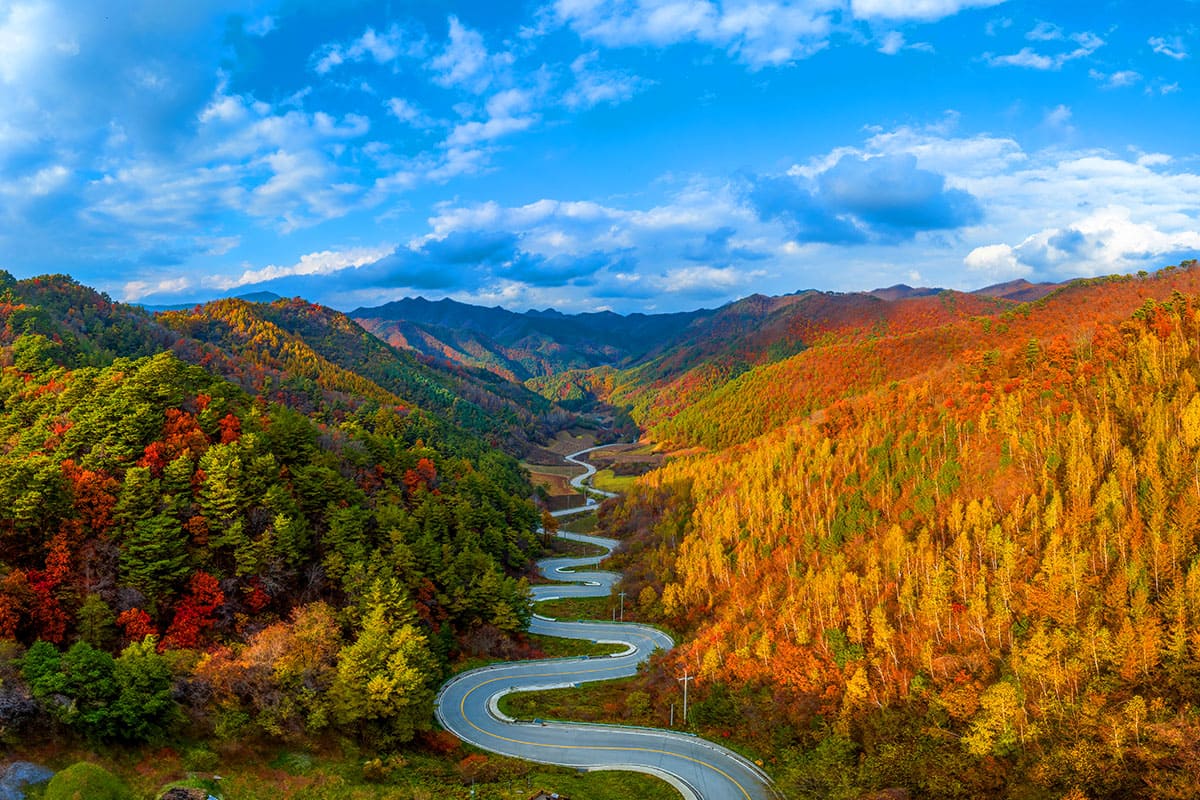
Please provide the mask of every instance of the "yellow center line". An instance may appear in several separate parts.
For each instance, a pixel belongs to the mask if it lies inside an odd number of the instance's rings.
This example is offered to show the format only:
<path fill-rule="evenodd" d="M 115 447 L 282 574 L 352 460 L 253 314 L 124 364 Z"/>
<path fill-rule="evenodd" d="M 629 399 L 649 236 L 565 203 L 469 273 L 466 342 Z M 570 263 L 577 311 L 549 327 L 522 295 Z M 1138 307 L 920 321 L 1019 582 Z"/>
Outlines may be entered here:
<path fill-rule="evenodd" d="M 739 789 L 746 800 L 753 800 L 746 789 L 731 775 L 712 763 L 679 753 L 659 749 L 623 746 L 594 746 L 553 744 L 525 741 L 504 736 L 480 728 L 466 715 L 465 704 L 467 699 L 471 694 L 489 684 L 510 679 L 514 676 L 501 676 L 484 681 L 467 691 L 460 702 L 460 713 L 467 724 L 480 733 L 506 742 L 533 747 L 556 749 L 570 749 L 654 753 L 684 759 L 710 769 L 723 776 Z M 562 677 L 600 672 L 607 670 L 583 670 L 563 673 L 546 673 L 522 676 L 526 678 Z"/>

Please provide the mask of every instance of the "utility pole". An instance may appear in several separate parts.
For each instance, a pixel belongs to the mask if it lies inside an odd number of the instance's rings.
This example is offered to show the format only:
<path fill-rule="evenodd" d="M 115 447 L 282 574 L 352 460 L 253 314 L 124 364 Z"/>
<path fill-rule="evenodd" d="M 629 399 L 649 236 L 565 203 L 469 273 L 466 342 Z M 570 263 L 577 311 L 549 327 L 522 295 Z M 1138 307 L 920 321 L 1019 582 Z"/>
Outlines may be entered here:
<path fill-rule="evenodd" d="M 670 705 L 669 727 L 674 728 L 674 716 L 675 704 L 672 702 Z"/>
<path fill-rule="evenodd" d="M 687 724 L 688 692 L 688 685 L 695 676 L 691 676 L 685 667 L 685 673 L 684 677 L 678 679 L 684 686 L 683 700 L 682 719 L 685 727 Z"/>
<path fill-rule="evenodd" d="M 620 619 L 623 623 L 624 601 L 626 596 L 626 592 L 622 591 L 619 593 L 620 601 Z"/>

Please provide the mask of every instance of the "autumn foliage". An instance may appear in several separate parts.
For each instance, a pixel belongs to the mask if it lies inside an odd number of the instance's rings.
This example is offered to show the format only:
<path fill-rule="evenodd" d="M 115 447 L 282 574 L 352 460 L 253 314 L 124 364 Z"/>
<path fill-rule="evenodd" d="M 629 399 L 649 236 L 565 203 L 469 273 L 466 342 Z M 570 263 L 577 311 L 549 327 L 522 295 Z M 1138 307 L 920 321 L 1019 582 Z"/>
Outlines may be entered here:
<path fill-rule="evenodd" d="M 815 348 L 734 381 L 738 386 L 673 417 L 681 435 L 720 449 L 675 460 L 648 476 L 606 516 L 609 529 L 627 532 L 628 562 L 652 565 L 634 571 L 626 591 L 653 590 L 665 618 L 688 634 L 674 661 L 699 676 L 698 695 L 740 686 L 740 714 L 767 716 L 769 729 L 806 730 L 824 720 L 823 748 L 847 747 L 835 770 L 855 769 L 864 789 L 890 786 L 880 769 L 904 786 L 925 785 L 937 767 L 898 759 L 888 740 L 959 765 L 963 793 L 1005 794 L 1005 781 L 985 768 L 1000 758 L 1014 781 L 1050 792 L 1081 788 L 1087 796 L 1136 796 L 1149 781 L 1161 792 L 1178 791 L 1191 779 L 1170 773 L 1175 737 L 1192 735 L 1184 719 L 1200 701 L 1200 480 L 1200 296 L 1176 290 L 1200 278 L 1194 268 L 1153 277 L 1087 283 L 1018 311 L 870 341 L 830 342 L 836 359 Z M 819 747 L 789 767 L 798 787 L 811 778 L 811 758 L 835 757 Z M 799 413 L 772 411 L 779 395 Z M 1076 745 L 1081 738 L 1104 743 L 1085 752 Z"/>

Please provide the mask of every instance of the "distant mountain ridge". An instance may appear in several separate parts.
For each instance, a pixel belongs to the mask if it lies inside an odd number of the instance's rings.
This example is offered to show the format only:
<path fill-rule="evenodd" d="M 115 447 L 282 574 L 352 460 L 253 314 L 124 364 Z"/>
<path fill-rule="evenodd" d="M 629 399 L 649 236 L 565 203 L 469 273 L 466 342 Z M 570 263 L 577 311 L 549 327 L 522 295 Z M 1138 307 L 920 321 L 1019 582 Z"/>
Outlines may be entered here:
<path fill-rule="evenodd" d="M 1033 302 L 1042 298 L 1065 285 L 1061 283 L 1031 283 L 1023 279 L 1017 279 L 1012 281 L 1001 283 L 975 290 L 972 294 L 1012 300 L 1019 302 Z"/>
<path fill-rule="evenodd" d="M 552 308 L 516 312 L 497 306 L 488 308 L 448 299 L 434 301 L 415 296 L 371 308 L 355 308 L 348 316 L 389 345 L 436 360 L 481 368 L 517 383 L 524 383 L 559 402 L 596 395 L 597 369 L 639 369 L 643 380 L 659 380 L 703 364 L 719 379 L 752 365 L 795 354 L 811 332 L 856 324 L 864 318 L 884 319 L 888 303 L 925 299 L 946 293 L 946 289 L 900 285 L 855 293 L 807 290 L 779 296 L 751 295 L 717 308 L 667 314 L 619 314 L 608 311 L 567 315 Z M 987 286 L 970 294 L 952 293 L 1017 303 L 1038 300 L 1060 285 L 1019 280 Z"/>
<path fill-rule="evenodd" d="M 144 307 L 119 303 L 63 274 L 20 280 L 0 271 L 0 288 L 7 292 L 8 304 L 0 303 L 0 347 L 25 334 L 40 334 L 47 358 L 72 367 L 105 366 L 117 358 L 148 357 L 169 349 L 181 360 L 199 366 L 249 392 L 307 413 L 338 419 L 366 407 L 403 407 L 441 439 L 470 440 L 470 447 L 501 446 L 511 454 L 523 454 L 569 415 L 536 394 L 487 372 L 444 361 L 436 362 L 378 341 L 341 312 L 301 300 L 269 299 L 268 292 L 189 305 L 182 309 L 152 313 Z"/>
<path fill-rule="evenodd" d="M 180 303 L 160 305 L 149 305 L 135 304 L 149 312 L 182 311 L 205 305 L 210 302 L 215 302 L 220 299 L 233 299 L 251 303 L 268 304 L 284 298 L 274 293 L 266 291 L 258 291 L 221 298 L 215 298 L 209 301 L 189 303 Z"/>
<path fill-rule="evenodd" d="M 517 313 L 498 307 L 478 307 L 448 299 L 433 301 L 422 298 L 407 298 L 375 308 L 358 308 L 348 315 L 377 337 L 394 346 L 468 366 L 481 367 L 515 381 L 577 369 L 630 363 L 654 351 L 662 342 L 674 340 L 693 320 L 708 312 L 702 311 L 652 315 L 642 314 L 619 315 L 608 311 L 569 315 L 550 309 Z"/>
<path fill-rule="evenodd" d="M 350 398 L 369 398 L 375 401 L 412 403 L 436 414 L 454 426 L 488 439 L 493 445 L 503 443 L 510 452 L 525 453 L 536 440 L 544 439 L 548 419 L 561 417 L 544 398 L 484 371 L 465 368 L 461 364 L 432 363 L 407 350 L 395 348 L 370 335 L 344 313 L 298 299 L 263 302 L 229 299 L 156 315 L 157 322 L 185 336 L 231 356 L 240 364 L 252 365 L 251 375 L 240 375 L 241 382 L 257 392 L 272 384 L 277 392 L 303 395 L 332 393 Z"/>

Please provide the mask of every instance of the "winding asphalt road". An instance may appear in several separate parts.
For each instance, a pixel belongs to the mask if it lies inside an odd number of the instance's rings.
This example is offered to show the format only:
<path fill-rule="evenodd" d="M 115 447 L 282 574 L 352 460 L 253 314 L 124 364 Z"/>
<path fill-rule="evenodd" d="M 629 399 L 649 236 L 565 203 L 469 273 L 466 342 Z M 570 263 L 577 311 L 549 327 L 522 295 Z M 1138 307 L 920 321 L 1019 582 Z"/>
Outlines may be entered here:
<path fill-rule="evenodd" d="M 497 700 L 507 693 L 574 686 L 580 683 L 632 676 L 655 649 L 670 649 L 675 644 L 663 631 L 631 623 L 567 622 L 535 615 L 529 630 L 533 633 L 625 645 L 626 651 L 607 657 L 561 659 L 499 664 L 463 673 L 444 684 L 436 701 L 436 715 L 442 726 L 463 740 L 489 751 L 537 762 L 590 770 L 607 769 L 636 771 L 656 775 L 674 785 L 687 800 L 772 800 L 769 778 L 753 763 L 725 748 L 691 735 L 662 730 L 606 725 L 519 722 L 500 713 Z M 608 596 L 620 575 L 603 571 L 576 571 L 599 563 L 617 546 L 615 539 L 560 532 L 559 537 L 596 545 L 607 551 L 601 556 L 586 558 L 552 558 L 539 561 L 539 570 L 548 579 L 572 583 L 533 586 L 534 602 L 566 597 Z M 597 448 L 588 448 L 565 458 L 585 468 L 585 473 L 571 481 L 579 488 L 596 470 L 578 458 Z M 561 516 L 595 507 L 591 504 L 555 514 Z"/>

